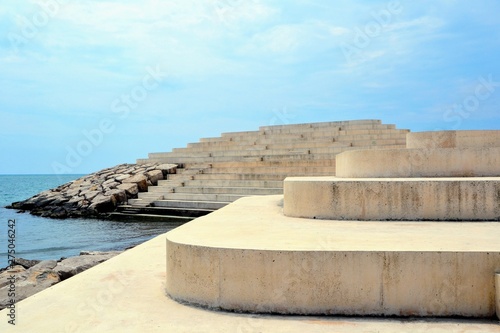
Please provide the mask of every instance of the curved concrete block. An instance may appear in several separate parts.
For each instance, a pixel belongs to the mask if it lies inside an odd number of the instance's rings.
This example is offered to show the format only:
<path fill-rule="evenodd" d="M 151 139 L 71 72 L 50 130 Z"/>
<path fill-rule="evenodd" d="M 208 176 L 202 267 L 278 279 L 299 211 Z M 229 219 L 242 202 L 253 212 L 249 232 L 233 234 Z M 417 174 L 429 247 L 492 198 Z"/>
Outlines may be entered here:
<path fill-rule="evenodd" d="M 496 130 L 472 130 L 468 131 L 439 131 L 421 132 L 407 133 L 407 148 L 427 149 L 432 148 L 453 148 L 488 147 L 500 147 L 500 131 Z"/>
<path fill-rule="evenodd" d="M 280 206 L 282 196 L 264 196 L 241 199 L 212 214 L 199 218 L 167 233 L 167 292 L 173 299 L 210 308 L 240 312 L 325 315 L 463 316 L 490 317 L 495 314 L 495 289 L 494 272 L 500 269 L 500 245 L 498 241 L 499 223 L 472 223 L 457 225 L 453 223 L 350 222 L 309 220 L 290 218 L 283 215 Z"/>
<path fill-rule="evenodd" d="M 500 147 L 492 148 L 464 148 L 448 149 L 444 148 L 422 149 L 396 149 L 347 151 L 336 156 L 336 176 L 343 178 L 401 178 L 424 177 L 493 177 L 500 176 Z"/>
<path fill-rule="evenodd" d="M 291 217 L 343 220 L 362 220 L 444 221 L 500 221 L 500 178 L 358 178 L 360 179 L 329 177 L 291 177 L 284 180 L 284 214 Z"/>

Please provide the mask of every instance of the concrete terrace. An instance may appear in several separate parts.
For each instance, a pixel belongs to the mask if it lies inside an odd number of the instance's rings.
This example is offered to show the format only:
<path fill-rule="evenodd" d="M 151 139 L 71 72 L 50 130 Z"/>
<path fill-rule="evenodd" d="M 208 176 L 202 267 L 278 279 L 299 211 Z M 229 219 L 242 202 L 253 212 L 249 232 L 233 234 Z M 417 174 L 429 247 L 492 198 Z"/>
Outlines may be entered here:
<path fill-rule="evenodd" d="M 452 235 L 467 238 L 470 233 L 482 238 L 480 243 L 466 245 L 447 237 L 447 225 L 429 223 L 427 228 L 421 229 L 416 238 L 410 244 L 396 235 L 373 235 L 373 226 L 378 223 L 360 222 L 361 226 L 352 236 L 355 241 L 347 245 L 345 238 L 341 243 L 327 236 L 340 232 L 334 239 L 348 236 L 354 228 L 352 222 L 342 222 L 314 221 L 321 232 L 315 232 L 300 219 L 288 218 L 282 215 L 279 206 L 281 196 L 245 198 L 214 213 L 198 219 L 180 228 L 188 228 L 193 235 L 187 239 L 181 229 L 160 236 L 23 301 L 16 305 L 16 327 L 8 324 L 7 309 L 0 312 L 0 332 L 121 332 L 198 332 L 237 333 L 256 332 L 367 333 L 380 332 L 389 333 L 412 332 L 439 333 L 444 332 L 491 333 L 500 331 L 498 321 L 486 319 L 457 319 L 449 318 L 405 319 L 374 317 L 292 316 L 246 314 L 211 310 L 177 303 L 166 295 L 166 287 L 171 272 L 166 269 L 166 241 L 168 237 L 179 242 L 204 243 L 208 246 L 234 248 L 240 246 L 234 237 L 226 237 L 230 234 L 245 235 L 243 242 L 245 246 L 276 248 L 286 243 L 297 244 L 297 248 L 326 247 L 355 251 L 368 250 L 371 245 L 364 240 L 371 239 L 373 243 L 382 236 L 387 242 L 375 246 L 389 250 L 405 249 L 411 251 L 412 246 L 426 246 L 427 237 L 442 239 L 460 250 L 473 251 L 486 248 L 493 242 L 495 249 L 500 250 L 495 234 L 497 226 L 492 224 L 472 224 L 466 228 L 453 231 Z M 278 228 L 284 224 L 292 231 L 277 244 L 272 236 L 283 231 Z M 306 241 L 319 235 L 324 238 L 325 242 L 313 244 Z M 411 224 L 405 232 L 411 233 L 417 227 Z M 242 211 L 258 211 L 260 214 L 241 214 Z M 405 229 L 404 225 L 397 223 L 397 229 Z M 282 283 L 292 283 L 290 278 Z M 256 239 L 251 235 L 260 235 Z"/>
<path fill-rule="evenodd" d="M 379 121 L 310 124 L 260 128 L 259 132 L 229 133 L 191 145 L 194 151 L 177 150 L 171 153 L 149 155 L 152 162 L 180 164 L 185 169 L 151 190 L 148 196 L 135 201 L 136 206 L 186 213 L 198 218 L 57 285 L 16 304 L 16 327 L 8 325 L 8 308 L 0 313 L 2 331 L 109 332 L 493 332 L 500 333 L 500 187 L 498 155 L 500 131 L 452 131 L 405 134 L 405 145 L 398 139 L 376 137 L 364 138 L 363 135 L 387 135 L 386 130 L 393 131 L 392 125 L 381 125 Z M 327 132 L 345 132 L 354 125 L 353 134 L 339 152 L 336 147 L 315 146 L 315 138 L 337 146 L 341 140 L 328 137 Z M 300 146 L 283 146 L 284 141 L 297 139 L 314 138 Z M 234 149 L 233 142 L 242 147 L 266 145 L 250 152 Z M 281 133 L 273 141 L 266 137 L 270 131 Z M 353 152 L 356 142 L 361 142 L 363 150 Z M 387 126 L 372 133 L 373 127 Z"/>

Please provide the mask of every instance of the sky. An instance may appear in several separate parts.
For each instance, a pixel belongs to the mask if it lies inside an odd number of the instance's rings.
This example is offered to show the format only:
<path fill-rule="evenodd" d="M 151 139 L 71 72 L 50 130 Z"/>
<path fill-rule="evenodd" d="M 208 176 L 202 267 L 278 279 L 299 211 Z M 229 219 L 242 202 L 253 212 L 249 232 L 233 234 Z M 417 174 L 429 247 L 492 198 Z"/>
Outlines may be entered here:
<path fill-rule="evenodd" d="M 0 5 L 0 174 L 85 174 L 123 163 L 132 163 L 152 152 L 165 152 L 205 137 L 215 137 L 224 132 L 258 130 L 259 126 L 358 119 L 379 119 L 398 128 L 414 131 L 488 129 L 500 129 L 500 2 L 493 0 L 462 1 L 454 0 L 413 1 L 315 0 L 54 0 L 4 0 Z"/>

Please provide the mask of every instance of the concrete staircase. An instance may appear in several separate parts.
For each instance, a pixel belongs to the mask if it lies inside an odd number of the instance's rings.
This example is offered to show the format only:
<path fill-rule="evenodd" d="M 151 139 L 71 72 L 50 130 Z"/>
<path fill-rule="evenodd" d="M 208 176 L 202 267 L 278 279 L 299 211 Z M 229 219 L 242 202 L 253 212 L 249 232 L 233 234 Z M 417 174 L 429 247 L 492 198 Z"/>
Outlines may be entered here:
<path fill-rule="evenodd" d="M 343 151 L 365 149 L 404 148 L 406 144 L 406 135 L 410 130 L 395 129 L 395 125 L 382 124 L 380 120 L 346 121 L 260 127 L 258 131 L 224 133 L 218 138 L 202 138 L 198 143 L 190 143 L 184 148 L 178 148 L 166 153 L 151 153 L 147 159 L 139 159 L 137 163 L 142 164 L 154 162 L 178 164 L 177 174 L 169 175 L 168 179 L 159 181 L 157 186 L 150 186 L 147 193 L 140 193 L 138 199 L 130 200 L 128 205 L 119 210 L 157 212 L 163 214 L 198 216 L 214 211 L 242 197 L 257 195 L 274 195 L 283 193 L 283 180 L 290 176 L 328 176 L 335 175 L 335 156 Z"/>
<path fill-rule="evenodd" d="M 336 173 L 326 177 L 287 177 L 284 182 L 284 194 L 243 198 L 207 216 L 203 216 L 167 233 L 167 265 L 166 294 L 177 302 L 225 311 L 290 315 L 339 316 L 458 317 L 492 318 L 495 314 L 500 318 L 500 153 L 500 131 L 438 131 L 407 134 L 407 148 L 347 151 L 336 156 Z"/>

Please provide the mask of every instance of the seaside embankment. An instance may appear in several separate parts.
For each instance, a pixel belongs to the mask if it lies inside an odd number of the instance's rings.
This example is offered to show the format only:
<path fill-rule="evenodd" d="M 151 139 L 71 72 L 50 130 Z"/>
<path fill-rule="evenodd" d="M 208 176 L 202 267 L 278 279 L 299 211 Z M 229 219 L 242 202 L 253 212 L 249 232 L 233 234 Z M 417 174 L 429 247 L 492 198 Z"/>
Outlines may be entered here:
<path fill-rule="evenodd" d="M 44 217 L 55 218 L 85 217 L 100 218 L 106 218 L 109 213 L 114 211 L 118 205 L 126 203 L 128 199 L 137 198 L 138 192 L 147 192 L 148 186 L 155 185 L 169 173 L 175 173 L 177 166 L 173 164 L 151 163 L 142 165 L 134 164 L 121 164 L 114 167 L 104 169 L 59 186 L 56 188 L 44 191 L 28 199 L 13 203 L 6 208 L 28 211 L 32 214 Z"/>

